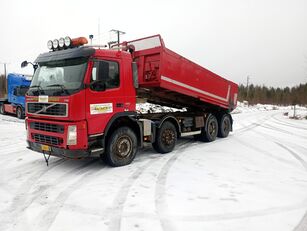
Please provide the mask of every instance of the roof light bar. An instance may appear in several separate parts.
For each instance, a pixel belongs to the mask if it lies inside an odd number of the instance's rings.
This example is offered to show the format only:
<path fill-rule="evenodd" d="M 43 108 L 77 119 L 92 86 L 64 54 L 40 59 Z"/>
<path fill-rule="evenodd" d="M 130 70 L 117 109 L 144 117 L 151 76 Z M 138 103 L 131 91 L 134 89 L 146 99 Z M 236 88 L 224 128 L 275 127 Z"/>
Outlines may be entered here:
<path fill-rule="evenodd" d="M 49 40 L 47 43 L 47 46 L 49 50 L 53 50 L 53 51 L 61 49 L 64 49 L 72 47 L 78 47 L 84 45 L 88 43 L 88 40 L 84 37 L 80 37 L 72 39 L 68 36 L 64 37 L 66 38 L 61 37 L 60 39 Z"/>

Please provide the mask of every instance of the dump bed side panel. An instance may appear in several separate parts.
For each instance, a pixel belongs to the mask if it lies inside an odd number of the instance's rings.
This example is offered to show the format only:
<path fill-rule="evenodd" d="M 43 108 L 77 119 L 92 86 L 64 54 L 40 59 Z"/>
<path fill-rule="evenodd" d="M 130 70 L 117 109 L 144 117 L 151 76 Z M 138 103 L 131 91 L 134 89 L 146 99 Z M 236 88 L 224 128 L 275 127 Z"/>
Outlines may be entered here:
<path fill-rule="evenodd" d="M 160 77 L 160 87 L 195 97 L 201 101 L 219 106 L 224 108 L 228 108 L 237 101 L 235 99 L 235 94 L 237 94 L 237 85 L 200 66 L 177 54 L 169 49 L 165 48 L 162 54 Z"/>
<path fill-rule="evenodd" d="M 143 97 L 152 102 L 161 103 L 165 105 L 179 107 L 187 107 L 191 106 L 195 107 L 206 108 L 212 106 L 216 106 L 232 110 L 235 108 L 237 99 L 238 87 L 235 83 L 227 80 L 168 49 L 164 45 L 163 41 L 159 35 L 148 38 L 155 41 L 152 46 L 147 40 L 146 46 L 140 46 L 142 40 L 137 40 L 136 49 L 134 53 L 134 59 L 138 65 L 139 83 L 138 96 Z M 133 40 L 130 44 L 134 44 Z M 160 44 L 158 41 L 160 38 Z"/>

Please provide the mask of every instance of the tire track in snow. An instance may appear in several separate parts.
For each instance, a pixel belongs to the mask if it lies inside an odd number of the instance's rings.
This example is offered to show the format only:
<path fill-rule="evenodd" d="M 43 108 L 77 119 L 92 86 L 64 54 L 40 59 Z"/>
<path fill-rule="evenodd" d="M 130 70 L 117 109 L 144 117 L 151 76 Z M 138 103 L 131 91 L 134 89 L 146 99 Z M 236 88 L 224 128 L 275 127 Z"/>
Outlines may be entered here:
<path fill-rule="evenodd" d="M 126 181 L 120 188 L 116 196 L 112 206 L 111 213 L 112 214 L 109 225 L 108 230 L 113 231 L 120 231 L 121 229 L 121 223 L 124 206 L 131 188 L 135 182 L 143 173 L 148 167 L 152 166 L 152 164 L 156 161 L 161 159 L 157 157 L 157 158 L 149 160 L 147 163 L 140 167 L 130 175 L 130 176 Z"/>
<path fill-rule="evenodd" d="M 25 123 L 25 120 L 23 119 L 19 119 L 16 117 L 8 115 L 0 115 L 0 120 L 8 122 L 11 122 L 16 123 L 14 122 L 21 123 Z"/>
<path fill-rule="evenodd" d="M 267 122 L 271 119 L 275 117 L 274 116 L 278 113 L 273 113 L 275 114 L 272 114 L 268 116 L 266 116 L 262 118 L 261 119 L 254 122 L 252 122 L 248 125 L 244 126 L 243 127 L 236 130 L 235 133 L 235 134 L 240 135 L 243 133 L 251 130 L 261 126 Z"/>
<path fill-rule="evenodd" d="M 7 149 L 5 148 L 10 148 L 11 146 L 16 148 L 16 146 L 19 146 L 17 145 L 24 143 L 24 145 L 26 141 L 22 138 L 19 142 L 16 142 L 16 141 L 12 143 L 12 142 L 5 144 L 5 143 L 3 144 L 3 142 L 0 142 L 4 145 L 1 145 L 0 144 L 0 148 L 1 150 L 5 149 L 4 151 Z M 13 138 L 16 140 L 16 137 Z M 11 139 L 13 139 L 12 137 Z"/>
<path fill-rule="evenodd" d="M 21 213 L 26 210 L 35 200 L 40 198 L 42 194 L 52 188 L 52 185 L 48 185 L 43 187 L 41 187 L 34 193 L 32 193 L 30 197 L 26 196 L 33 186 L 36 181 L 44 175 L 44 174 L 48 172 L 46 170 L 45 172 L 35 179 L 32 184 L 29 184 L 29 186 L 27 190 L 27 193 L 23 193 L 25 194 L 23 199 L 18 202 L 22 204 L 14 214 L 13 223 L 14 221 L 14 226 L 20 227 L 18 226 L 26 227 L 28 226 L 27 221 L 23 221 L 22 218 L 23 214 Z M 63 182 L 62 178 L 68 177 L 71 173 L 75 175 L 78 171 L 82 171 L 83 170 L 98 161 L 96 159 L 88 162 L 80 166 L 73 169 L 61 176 L 61 182 Z M 48 171 L 62 163 L 66 161 L 66 159 L 61 159 L 56 162 L 60 162 L 61 163 L 55 165 L 53 164 L 48 166 Z M 53 213 L 49 211 L 46 211 L 48 212 L 44 215 L 49 218 Z M 43 225 L 39 226 L 41 231 L 42 230 L 43 230 L 45 224 L 47 224 L 44 220 Z M 64 194 L 68 192 L 65 191 L 60 194 Z M 61 207 L 61 203 L 58 203 L 60 206 Z M 54 219 L 56 216 L 55 214 Z M 21 222 L 17 222 L 20 221 L 21 219 Z"/>
<path fill-rule="evenodd" d="M 299 127 L 289 123 L 285 123 L 278 121 L 280 120 L 277 121 L 276 118 L 274 118 L 276 121 L 272 121 L 275 123 L 279 125 L 293 128 L 306 131 L 307 129 L 307 128 Z"/>
<path fill-rule="evenodd" d="M 1 157 L 13 157 L 15 158 L 18 153 L 20 155 L 21 152 L 27 152 L 28 150 L 23 147 L 21 148 L 22 147 L 18 147 L 16 148 L 11 148 L 13 149 L 9 151 L 4 153 L 5 154 L 1 154 Z"/>
<path fill-rule="evenodd" d="M 184 151 L 187 147 L 188 149 L 188 143 L 192 143 L 192 139 L 190 142 L 188 141 L 182 145 L 182 148 L 177 150 L 172 156 L 162 167 L 157 178 L 156 184 L 155 195 L 155 201 L 156 213 L 158 216 L 162 230 L 167 231 L 171 230 L 175 230 L 171 220 L 166 217 L 165 214 L 167 210 L 166 191 L 166 186 L 167 176 L 171 168 L 176 161 L 179 157 L 178 151 Z"/>
<path fill-rule="evenodd" d="M 39 220 L 38 225 L 40 231 L 49 230 L 66 201 L 73 192 L 81 186 L 89 181 L 90 177 L 97 174 L 101 175 L 101 171 L 106 168 L 104 166 L 100 166 L 100 169 L 92 168 L 88 169 L 95 163 L 99 161 L 96 159 L 94 159 L 85 164 L 70 171 L 61 177 L 61 183 L 71 179 L 71 174 L 80 176 L 75 181 L 66 187 L 64 191 L 60 192 L 60 194 L 56 197 L 54 201 L 48 205 L 40 215 L 43 219 Z"/>
<path fill-rule="evenodd" d="M 265 150 L 260 148 L 258 147 L 260 146 L 254 145 L 252 144 L 235 137 L 233 137 L 233 140 L 246 147 L 252 150 L 255 150 L 259 152 L 259 154 L 262 154 L 267 156 L 282 163 L 292 167 L 297 167 L 296 164 L 294 164 L 290 162 L 285 159 L 280 158 L 271 154 Z"/>
<path fill-rule="evenodd" d="M 302 208 L 307 205 L 307 200 L 291 205 L 279 207 L 273 207 L 265 209 L 261 209 L 252 211 L 249 210 L 240 212 L 228 213 L 219 214 L 197 215 L 180 215 L 164 214 L 165 219 L 175 221 L 196 222 L 218 221 L 252 218 L 257 217 L 261 217 L 269 215 L 277 214 L 286 213 L 290 211 L 295 211 Z M 128 212 L 124 214 L 126 218 L 135 217 L 153 220 L 160 220 L 160 217 L 156 214 L 148 213 Z M 302 229 L 300 230 L 293 230 L 296 231 L 306 231 L 306 229 Z M 174 228 L 169 230 L 175 230 Z"/>
<path fill-rule="evenodd" d="M 145 164 L 132 173 L 128 179 L 120 189 L 114 200 L 112 208 L 112 215 L 108 230 L 113 231 L 120 231 L 121 227 L 121 222 L 123 215 L 124 206 L 131 188 L 135 182 L 144 172 L 148 167 L 152 166 L 153 163 L 159 160 L 161 160 L 161 159 L 158 154 L 154 159 L 150 160 Z M 177 149 L 183 146 L 192 141 L 192 139 L 190 140 L 176 145 L 176 149 Z M 174 155 L 178 150 L 173 153 Z M 164 154 L 167 155 L 169 154 Z"/>
<path fill-rule="evenodd" d="M 297 126 L 294 124 L 280 119 L 276 117 L 278 115 L 274 115 L 276 116 L 273 116 L 274 121 L 275 120 L 274 122 L 278 124 L 286 126 L 291 127 L 302 130 L 307 130 L 307 128 Z"/>
<path fill-rule="evenodd" d="M 295 159 L 299 161 L 304 168 L 306 172 L 307 170 L 307 164 L 297 153 L 280 143 L 276 142 L 275 142 L 276 144 L 285 150 L 292 155 Z M 307 211 L 306 211 L 303 217 L 300 221 L 298 225 L 295 227 L 294 231 L 306 231 L 307 229 Z"/>
<path fill-rule="evenodd" d="M 307 164 L 298 154 L 282 144 L 278 142 L 273 142 L 290 153 L 293 157 L 299 161 L 306 171 L 307 171 Z"/>
<path fill-rule="evenodd" d="M 272 140 L 272 142 L 277 141 L 275 142 L 280 142 L 280 139 L 279 139 L 275 137 L 267 134 L 267 133 L 259 131 L 259 130 L 255 131 L 251 131 L 253 132 L 257 134 L 257 135 L 261 134 L 263 136 L 268 138 Z M 289 141 L 290 140 L 286 140 L 283 142 L 294 146 L 299 147 L 307 152 L 307 148 L 303 146 L 297 144 Z"/>
<path fill-rule="evenodd" d="M 47 171 L 45 168 L 33 173 L 26 182 L 22 183 L 12 201 L 12 204 L 2 213 L 4 213 L 2 217 L 3 221 L 0 222 L 0 230 L 6 230 L 1 228 L 1 223 L 2 225 L 9 224 L 15 226 L 18 218 L 32 203 L 35 199 L 37 195 L 33 195 L 29 197 L 29 193 L 31 189 L 37 180 L 39 179 L 45 174 L 51 170 L 64 162 L 65 160 L 60 159 L 52 163 L 52 165 L 47 168 Z M 33 165 L 33 162 L 32 163 L 26 164 L 28 170 L 29 165 Z M 35 160 L 37 161 L 34 161 L 36 163 L 40 162 L 40 160 Z M 9 222 L 5 222 L 5 220 L 9 220 Z"/>
<path fill-rule="evenodd" d="M 290 132 L 287 130 L 281 128 L 275 127 L 271 125 L 265 124 L 265 125 L 263 124 L 259 127 L 261 127 L 275 131 L 276 131 L 289 135 L 295 136 L 300 138 L 307 139 L 307 136 L 303 136 L 292 132 Z"/>

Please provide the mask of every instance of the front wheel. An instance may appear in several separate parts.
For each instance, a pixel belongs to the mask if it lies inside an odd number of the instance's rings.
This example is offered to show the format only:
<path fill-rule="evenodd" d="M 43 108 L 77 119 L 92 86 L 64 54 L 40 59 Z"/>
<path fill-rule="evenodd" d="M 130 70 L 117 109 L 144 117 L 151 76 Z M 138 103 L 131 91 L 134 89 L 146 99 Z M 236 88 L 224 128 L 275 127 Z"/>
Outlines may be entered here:
<path fill-rule="evenodd" d="M 157 130 L 156 140 L 153 144 L 153 148 L 159 153 L 163 153 L 162 154 L 170 152 L 174 149 L 177 139 L 177 132 L 175 127 L 174 124 L 168 121 L 167 121 L 162 124 L 162 126 Z"/>
<path fill-rule="evenodd" d="M 23 119 L 24 118 L 23 111 L 21 107 L 17 107 L 16 111 L 16 115 L 18 119 Z"/>
<path fill-rule="evenodd" d="M 114 167 L 117 167 L 127 165 L 131 163 L 135 157 L 137 152 L 137 138 L 134 132 L 131 128 L 127 127 L 120 127 L 115 130 L 112 134 L 108 140 L 108 142 L 106 148 L 105 158 L 108 164 Z"/>
<path fill-rule="evenodd" d="M 4 105 L 2 102 L 0 105 L 0 114 L 6 115 L 4 114 L 6 114 L 4 109 Z"/>

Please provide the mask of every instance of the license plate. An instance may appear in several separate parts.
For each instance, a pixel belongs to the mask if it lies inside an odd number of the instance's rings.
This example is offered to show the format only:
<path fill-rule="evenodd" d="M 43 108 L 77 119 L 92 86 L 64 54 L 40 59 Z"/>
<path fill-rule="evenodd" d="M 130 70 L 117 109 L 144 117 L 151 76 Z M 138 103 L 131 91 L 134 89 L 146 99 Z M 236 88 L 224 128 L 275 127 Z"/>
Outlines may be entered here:
<path fill-rule="evenodd" d="M 41 145 L 41 150 L 44 151 L 51 151 L 51 150 L 50 146 L 46 145 Z"/>

